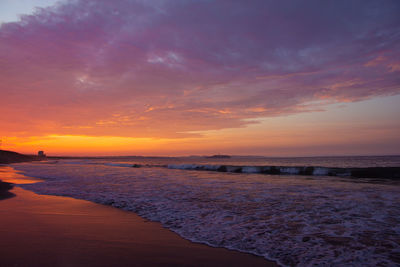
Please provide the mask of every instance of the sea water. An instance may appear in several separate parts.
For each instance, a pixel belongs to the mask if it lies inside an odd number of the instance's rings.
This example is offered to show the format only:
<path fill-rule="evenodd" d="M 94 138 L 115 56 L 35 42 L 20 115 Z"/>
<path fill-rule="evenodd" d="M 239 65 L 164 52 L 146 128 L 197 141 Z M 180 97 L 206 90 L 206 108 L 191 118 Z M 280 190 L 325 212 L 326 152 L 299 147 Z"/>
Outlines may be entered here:
<path fill-rule="evenodd" d="M 149 220 L 161 222 L 163 226 L 192 241 L 256 254 L 289 266 L 398 266 L 400 262 L 400 182 L 399 178 L 400 156 L 382 157 L 344 157 L 288 158 L 243 157 L 221 158 L 191 157 L 179 158 L 157 158 L 135 157 L 49 160 L 42 162 L 13 164 L 14 168 L 29 176 L 40 178 L 45 182 L 20 185 L 24 188 L 42 194 L 69 196 L 132 211 Z"/>

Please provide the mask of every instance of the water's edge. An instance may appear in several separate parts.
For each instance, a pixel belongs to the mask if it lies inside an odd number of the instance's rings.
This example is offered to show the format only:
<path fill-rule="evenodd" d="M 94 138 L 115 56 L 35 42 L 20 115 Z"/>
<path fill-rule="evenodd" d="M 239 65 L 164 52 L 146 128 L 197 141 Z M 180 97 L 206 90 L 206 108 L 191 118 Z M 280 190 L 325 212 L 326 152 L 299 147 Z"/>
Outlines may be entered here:
<path fill-rule="evenodd" d="M 23 171 L 26 175 L 46 180 L 46 182 L 34 185 L 23 185 L 22 187 L 40 194 L 72 197 L 114 207 L 133 212 L 146 219 L 161 223 L 163 227 L 172 231 L 192 242 L 205 244 L 212 247 L 220 247 L 260 256 L 284 266 L 315 264 L 323 264 L 332 261 L 334 266 L 340 266 L 356 255 L 358 263 L 394 264 L 390 257 L 399 247 L 396 240 L 399 234 L 400 212 L 396 204 L 400 201 L 397 181 L 385 182 L 374 184 L 367 180 L 361 183 L 353 179 L 318 176 L 314 168 L 314 176 L 296 173 L 291 175 L 269 175 L 258 171 L 271 166 L 264 166 L 201 164 L 170 164 L 162 166 L 155 164 L 141 164 L 122 162 L 91 162 L 72 162 L 25 164 L 16 166 L 16 170 Z M 370 170 L 394 169 L 389 167 L 375 168 L 327 168 L 341 170 L 345 169 Z M 222 166 L 241 167 L 241 172 L 217 169 Z M 290 166 L 291 170 L 304 167 Z M 339 253 L 340 257 L 333 256 L 332 252 Z M 383 249 L 384 254 L 376 252 Z"/>

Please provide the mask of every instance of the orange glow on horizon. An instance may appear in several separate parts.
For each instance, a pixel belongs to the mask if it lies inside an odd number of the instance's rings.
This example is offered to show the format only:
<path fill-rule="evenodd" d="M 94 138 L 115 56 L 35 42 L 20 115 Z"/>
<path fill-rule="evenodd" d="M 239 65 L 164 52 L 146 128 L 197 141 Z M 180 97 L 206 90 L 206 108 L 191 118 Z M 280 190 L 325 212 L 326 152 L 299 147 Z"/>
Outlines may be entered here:
<path fill-rule="evenodd" d="M 143 153 L 154 150 L 157 147 L 167 142 L 163 139 L 143 138 L 113 137 L 113 136 L 104 137 L 69 135 L 55 135 L 57 134 L 41 137 L 36 137 L 20 138 L 14 137 L 8 138 L 9 144 L 3 148 L 28 153 L 34 153 L 38 150 L 45 150 L 48 154 L 59 155 L 103 155 L 101 154 L 109 155 L 117 151 L 121 152 L 123 151 L 127 152 L 131 151 L 134 155 L 137 150 Z"/>
<path fill-rule="evenodd" d="M 365 103 L 351 104 L 347 107 L 333 107 L 322 112 L 312 112 L 264 119 L 254 124 L 240 128 L 231 128 L 220 130 L 189 132 L 185 134 L 192 137 L 170 138 L 143 138 L 108 136 L 68 135 L 53 134 L 44 136 L 18 137 L 3 137 L 3 144 L 2 148 L 28 154 L 36 154 L 38 150 L 43 150 L 50 156 L 115 156 L 132 155 L 155 156 L 176 156 L 222 154 L 241 155 L 290 156 L 332 155 L 393 154 L 398 153 L 397 146 L 390 144 L 396 144 L 400 127 L 395 125 L 391 128 L 386 125 L 395 118 L 388 116 L 396 114 L 397 107 L 392 110 L 383 110 L 367 116 L 363 116 L 372 105 L 381 106 L 382 102 L 371 101 Z"/>

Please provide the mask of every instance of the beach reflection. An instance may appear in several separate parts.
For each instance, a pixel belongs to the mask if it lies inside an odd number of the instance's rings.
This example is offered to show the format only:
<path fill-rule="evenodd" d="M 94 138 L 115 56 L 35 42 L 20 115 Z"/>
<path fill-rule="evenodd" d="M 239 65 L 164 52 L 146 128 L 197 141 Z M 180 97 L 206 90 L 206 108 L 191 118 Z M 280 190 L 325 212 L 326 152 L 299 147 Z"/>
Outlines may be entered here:
<path fill-rule="evenodd" d="M 10 166 L 0 166 L 0 179 L 1 181 L 15 184 L 30 184 L 40 182 L 44 181 L 43 180 L 31 177 L 26 176 L 21 174 Z"/>

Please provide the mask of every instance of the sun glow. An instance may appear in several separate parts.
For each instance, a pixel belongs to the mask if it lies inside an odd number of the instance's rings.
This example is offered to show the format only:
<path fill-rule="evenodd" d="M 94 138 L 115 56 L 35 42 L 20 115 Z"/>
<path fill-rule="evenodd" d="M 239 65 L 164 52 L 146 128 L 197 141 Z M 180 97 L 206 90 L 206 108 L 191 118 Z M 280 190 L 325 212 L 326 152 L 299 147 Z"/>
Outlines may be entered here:
<path fill-rule="evenodd" d="M 50 155 L 98 155 L 102 154 L 109 155 L 116 151 L 124 152 L 132 155 L 142 153 L 146 154 L 161 145 L 166 143 L 165 139 L 142 138 L 114 137 L 106 136 L 108 137 L 81 136 L 69 135 L 50 135 L 43 137 L 30 137 L 25 139 L 17 138 L 8 138 L 9 143 L 7 148 L 11 150 L 30 152 L 43 149 Z"/>
<path fill-rule="evenodd" d="M 241 155 L 289 156 L 308 155 L 347 155 L 368 154 L 371 150 L 378 154 L 395 154 L 397 147 L 385 143 L 396 143 L 400 126 L 395 124 L 393 129 L 388 129 L 386 125 L 395 119 L 399 111 L 396 105 L 400 97 L 388 97 L 380 99 L 344 105 L 332 105 L 325 110 L 317 113 L 304 113 L 281 117 L 266 118 L 256 123 L 245 127 L 206 131 L 200 131 L 186 132 L 191 137 L 167 138 L 143 138 L 107 136 L 73 135 L 52 134 L 40 136 L 14 137 L 3 137 L 3 149 L 13 150 L 30 154 L 40 150 L 45 150 L 48 155 L 94 156 L 121 155 L 167 156 L 219 154 L 218 153 Z M 382 106 L 393 107 L 384 109 L 377 109 Z M 376 112 L 369 114 L 372 106 Z"/>

